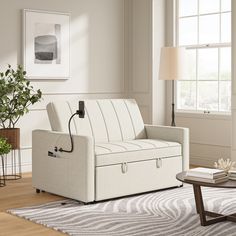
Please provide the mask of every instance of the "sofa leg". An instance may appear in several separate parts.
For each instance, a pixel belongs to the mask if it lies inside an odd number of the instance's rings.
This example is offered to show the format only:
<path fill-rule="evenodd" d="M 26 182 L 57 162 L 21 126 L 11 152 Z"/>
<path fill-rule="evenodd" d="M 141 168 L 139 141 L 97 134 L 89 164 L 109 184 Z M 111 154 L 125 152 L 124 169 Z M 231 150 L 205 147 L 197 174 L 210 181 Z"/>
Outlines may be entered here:
<path fill-rule="evenodd" d="M 40 193 L 40 189 L 36 189 L 36 192 L 37 194 Z"/>

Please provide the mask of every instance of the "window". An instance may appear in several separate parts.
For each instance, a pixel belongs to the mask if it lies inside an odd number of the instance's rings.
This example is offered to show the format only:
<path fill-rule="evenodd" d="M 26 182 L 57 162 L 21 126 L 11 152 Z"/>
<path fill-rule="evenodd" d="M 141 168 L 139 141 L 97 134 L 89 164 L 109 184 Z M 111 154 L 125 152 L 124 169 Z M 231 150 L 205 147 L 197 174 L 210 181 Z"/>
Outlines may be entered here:
<path fill-rule="evenodd" d="M 218 112 L 229 113 L 231 109 L 231 0 L 177 0 L 176 9 L 176 45 L 186 47 L 188 53 L 189 69 L 189 76 L 188 80 L 182 80 L 177 82 L 177 110 L 196 111 L 207 113 L 212 112 Z"/>

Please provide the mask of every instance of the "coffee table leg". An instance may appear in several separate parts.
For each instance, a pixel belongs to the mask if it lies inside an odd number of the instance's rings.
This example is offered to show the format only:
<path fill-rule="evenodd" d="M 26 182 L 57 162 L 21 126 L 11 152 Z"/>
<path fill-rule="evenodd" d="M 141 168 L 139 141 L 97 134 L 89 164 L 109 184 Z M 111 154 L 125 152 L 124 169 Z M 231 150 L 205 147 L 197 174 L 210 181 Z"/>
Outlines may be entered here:
<path fill-rule="evenodd" d="M 201 187 L 198 185 L 193 184 L 194 196 L 195 196 L 196 210 L 199 215 L 201 224 L 203 226 L 207 225 L 206 222 L 206 216 L 204 210 L 204 206 L 202 196 Z"/>
<path fill-rule="evenodd" d="M 197 197 L 197 192 L 195 184 L 194 186 L 193 184 L 193 188 L 195 200 L 196 211 L 198 215 L 199 214 L 198 203 L 197 204 L 198 201 L 196 195 Z"/>
<path fill-rule="evenodd" d="M 199 214 L 200 220 L 202 226 L 205 226 L 228 220 L 236 222 L 236 218 L 234 214 L 227 216 L 220 214 L 204 210 L 203 198 L 202 197 L 201 186 L 199 185 L 193 184 L 193 187 L 195 199 L 197 213 Z M 207 220 L 206 217 L 207 216 L 213 217 L 215 218 Z"/>

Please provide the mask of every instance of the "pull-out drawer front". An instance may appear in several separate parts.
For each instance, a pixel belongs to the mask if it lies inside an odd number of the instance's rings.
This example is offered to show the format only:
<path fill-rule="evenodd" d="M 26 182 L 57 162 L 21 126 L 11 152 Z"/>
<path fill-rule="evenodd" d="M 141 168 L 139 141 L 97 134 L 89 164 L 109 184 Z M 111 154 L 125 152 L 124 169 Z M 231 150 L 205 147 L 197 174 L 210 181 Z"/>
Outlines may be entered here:
<path fill-rule="evenodd" d="M 177 186 L 182 184 L 176 180 L 176 174 L 182 171 L 182 156 L 159 159 L 128 163 L 124 163 L 115 165 L 96 167 L 96 200 L 100 200 L 133 194 L 138 193 L 155 190 Z"/>

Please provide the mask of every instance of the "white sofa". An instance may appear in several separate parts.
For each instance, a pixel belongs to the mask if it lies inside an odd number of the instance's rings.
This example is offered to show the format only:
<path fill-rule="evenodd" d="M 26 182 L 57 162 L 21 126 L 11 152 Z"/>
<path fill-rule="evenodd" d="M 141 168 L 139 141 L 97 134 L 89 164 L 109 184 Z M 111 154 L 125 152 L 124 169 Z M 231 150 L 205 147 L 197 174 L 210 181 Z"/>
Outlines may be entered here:
<path fill-rule="evenodd" d="M 187 128 L 144 125 L 140 112 L 135 100 L 129 99 L 105 99 L 103 100 L 85 100 L 85 118 L 81 119 L 77 116 L 73 117 L 72 129 L 74 144 L 74 151 L 71 153 L 63 153 L 57 152 L 55 158 L 48 156 L 48 151 L 54 152 L 54 146 L 70 149 L 70 141 L 68 133 L 68 121 L 70 117 L 78 108 L 78 101 L 71 101 L 53 102 L 48 104 L 47 109 L 52 131 L 40 130 L 33 131 L 32 168 L 32 177 L 33 185 L 36 189 L 45 191 L 81 201 L 85 203 L 167 188 L 182 185 L 175 178 L 177 173 L 189 168 L 189 133 Z"/>

